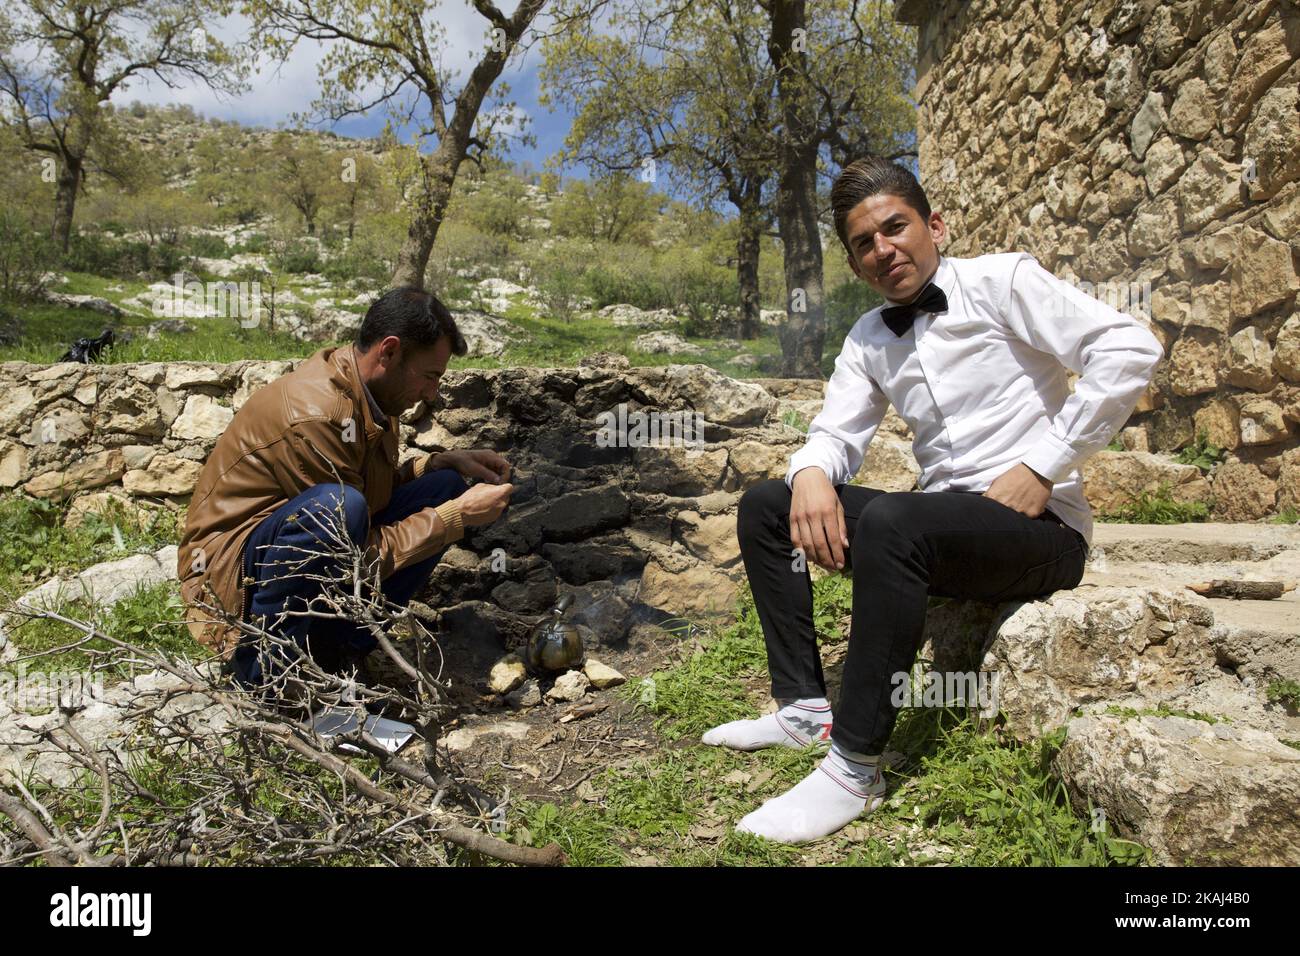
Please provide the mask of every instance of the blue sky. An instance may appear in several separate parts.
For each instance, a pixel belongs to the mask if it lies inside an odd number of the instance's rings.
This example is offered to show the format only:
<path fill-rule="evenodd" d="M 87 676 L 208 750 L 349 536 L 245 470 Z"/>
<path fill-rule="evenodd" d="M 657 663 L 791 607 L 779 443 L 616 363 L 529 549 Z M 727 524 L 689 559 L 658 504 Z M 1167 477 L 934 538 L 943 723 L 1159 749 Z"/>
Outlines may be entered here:
<path fill-rule="evenodd" d="M 113 102 L 121 108 L 136 100 L 151 104 L 186 103 L 207 117 L 272 128 L 288 124 L 292 112 L 307 112 L 320 90 L 317 65 L 327 46 L 313 41 L 301 41 L 285 64 L 275 70 L 268 64 L 250 78 L 251 90 L 236 98 L 220 97 L 197 80 L 182 80 L 175 90 L 152 78 L 139 79 L 113 96 Z M 529 131 L 538 139 L 535 148 L 513 143 L 504 151 L 509 160 L 532 162 L 535 169 L 560 148 L 573 118 L 564 110 L 553 113 L 538 105 L 538 71 L 541 60 L 540 51 L 535 47 L 514 58 L 500 78 L 510 85 L 509 97 L 530 120 Z M 463 0 L 445 0 L 436 7 L 445 36 L 442 43 L 446 65 L 460 74 L 452 80 L 456 91 L 486 42 L 485 20 Z M 386 118 L 381 107 L 365 117 L 350 118 L 338 124 L 322 123 L 314 126 L 348 136 L 374 136 L 382 129 Z M 211 34 L 227 44 L 237 45 L 248 33 L 248 20 L 238 15 L 225 18 L 209 28 Z M 512 3 L 500 7 L 508 14 L 514 8 Z"/>

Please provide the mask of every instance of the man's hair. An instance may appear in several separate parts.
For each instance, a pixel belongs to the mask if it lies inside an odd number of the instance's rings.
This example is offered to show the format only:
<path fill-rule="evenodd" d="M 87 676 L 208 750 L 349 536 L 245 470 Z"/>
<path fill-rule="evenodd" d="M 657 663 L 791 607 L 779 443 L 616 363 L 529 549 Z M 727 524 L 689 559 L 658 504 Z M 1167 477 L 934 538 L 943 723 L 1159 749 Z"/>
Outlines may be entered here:
<path fill-rule="evenodd" d="M 834 182 L 831 193 L 831 203 L 834 225 L 844 247 L 850 252 L 846 230 L 846 219 L 851 210 L 868 197 L 882 193 L 900 197 L 919 213 L 923 221 L 928 221 L 931 211 L 927 196 L 917 180 L 909 170 L 878 156 L 868 156 L 852 162 L 845 167 Z"/>
<path fill-rule="evenodd" d="M 437 297 L 417 287 L 397 287 L 386 292 L 370 306 L 356 334 L 355 345 L 362 352 L 367 351 L 371 345 L 389 336 L 397 336 L 405 348 L 420 348 L 433 347 L 441 337 L 450 337 L 453 355 L 467 355 L 468 347 L 450 311 Z"/>

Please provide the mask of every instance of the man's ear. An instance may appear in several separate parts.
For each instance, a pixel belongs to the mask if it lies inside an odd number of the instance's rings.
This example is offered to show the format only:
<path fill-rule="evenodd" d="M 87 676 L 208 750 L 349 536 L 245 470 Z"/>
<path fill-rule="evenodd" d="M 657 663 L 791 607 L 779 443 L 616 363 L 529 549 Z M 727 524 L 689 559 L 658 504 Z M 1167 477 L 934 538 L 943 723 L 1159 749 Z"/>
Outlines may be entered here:
<path fill-rule="evenodd" d="M 946 239 L 947 233 L 946 225 L 937 211 L 932 211 L 929 224 L 931 233 L 936 245 L 940 244 Z"/>
<path fill-rule="evenodd" d="M 400 340 L 395 336 L 387 336 L 378 343 L 378 353 L 377 357 L 379 364 L 387 370 L 395 367 L 399 364 L 401 356 Z"/>

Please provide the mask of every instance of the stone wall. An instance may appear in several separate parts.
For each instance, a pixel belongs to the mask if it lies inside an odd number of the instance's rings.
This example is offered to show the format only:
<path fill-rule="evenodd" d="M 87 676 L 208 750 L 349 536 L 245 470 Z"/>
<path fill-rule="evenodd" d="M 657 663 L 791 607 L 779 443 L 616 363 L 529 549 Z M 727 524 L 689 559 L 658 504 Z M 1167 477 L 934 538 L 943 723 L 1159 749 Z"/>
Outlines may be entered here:
<path fill-rule="evenodd" d="M 1263 512 L 1296 502 L 1295 448 L 1300 444 L 1300 275 L 1300 9 L 1293 0 L 900 0 L 896 17 L 920 27 L 916 86 L 921 183 L 950 226 L 949 255 L 964 256 L 1015 249 L 1029 252 L 1056 273 L 1150 321 L 1167 354 L 1132 420 L 1128 447 L 1167 452 L 1185 446 L 1203 429 L 1214 443 L 1231 450 L 1229 473 Z"/>
<path fill-rule="evenodd" d="M 783 477 L 790 455 L 803 441 L 802 430 L 781 423 L 784 407 L 803 407 L 778 398 L 759 384 L 737 382 L 701 365 L 630 369 L 622 357 L 606 357 L 607 364 L 568 369 L 473 369 L 448 372 L 436 409 L 418 408 L 402 425 L 405 456 L 451 447 L 493 447 L 505 453 L 516 469 L 518 489 L 504 520 L 472 533 L 439 564 L 428 599 L 443 608 L 463 601 L 463 613 L 491 622 L 506 640 L 523 632 L 525 619 L 550 607 L 561 587 L 585 588 L 580 622 L 616 639 L 636 616 L 693 615 L 729 610 L 743 575 L 735 532 L 735 506 L 743 490 L 762 478 Z M 69 503 L 69 521 L 118 497 L 146 507 L 184 508 L 215 441 L 253 390 L 291 371 L 293 361 L 248 361 L 229 364 L 0 365 L 0 487 Z M 599 416 L 622 405 L 630 412 L 699 412 L 705 423 L 700 444 L 602 448 Z M 785 393 L 820 403 L 821 383 L 793 383 Z M 891 485 L 903 491 L 913 486 L 916 466 L 907 465 Z M 879 467 L 874 474 L 882 483 L 892 480 Z"/>

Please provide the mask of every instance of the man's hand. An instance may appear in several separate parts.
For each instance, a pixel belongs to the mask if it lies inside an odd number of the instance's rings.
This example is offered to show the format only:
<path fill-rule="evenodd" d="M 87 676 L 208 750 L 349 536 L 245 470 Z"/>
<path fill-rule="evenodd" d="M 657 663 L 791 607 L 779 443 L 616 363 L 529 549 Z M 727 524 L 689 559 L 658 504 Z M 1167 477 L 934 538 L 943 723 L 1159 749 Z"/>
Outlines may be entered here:
<path fill-rule="evenodd" d="M 1031 518 L 1036 518 L 1041 515 L 1050 498 L 1053 485 L 1051 481 L 1039 475 L 1022 462 L 997 477 L 983 495 L 993 499 Z"/>
<path fill-rule="evenodd" d="M 844 566 L 844 549 L 849 546 L 843 508 L 838 496 L 826 474 L 820 467 L 812 466 L 799 470 L 792 482 L 792 504 L 789 519 L 792 543 L 818 565 L 828 570 L 841 570 Z"/>
<path fill-rule="evenodd" d="M 513 490 L 513 484 L 495 484 L 484 482 L 471 486 L 465 493 L 454 499 L 460 510 L 464 527 L 474 527 L 490 524 L 500 516 L 508 504 Z"/>
<path fill-rule="evenodd" d="M 494 484 L 501 484 L 509 479 L 511 467 L 506 459 L 494 451 L 485 449 L 473 449 L 471 450 L 453 450 L 437 453 L 431 456 L 427 469 L 453 468 L 466 479 L 475 478 Z"/>

